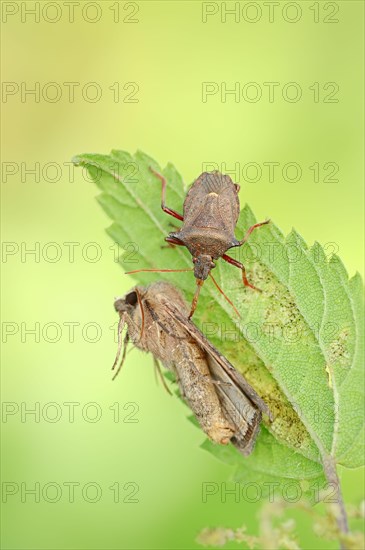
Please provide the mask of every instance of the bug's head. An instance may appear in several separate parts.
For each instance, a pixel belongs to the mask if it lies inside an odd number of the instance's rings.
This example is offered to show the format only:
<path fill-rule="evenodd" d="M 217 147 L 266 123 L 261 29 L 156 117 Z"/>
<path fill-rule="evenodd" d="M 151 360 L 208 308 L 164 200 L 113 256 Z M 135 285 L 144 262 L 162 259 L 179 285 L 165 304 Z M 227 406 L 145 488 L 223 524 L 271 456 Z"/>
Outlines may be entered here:
<path fill-rule="evenodd" d="M 194 258 L 193 257 L 194 269 L 194 275 L 196 279 L 206 280 L 209 275 L 210 271 L 216 267 L 210 255 L 200 255 Z"/>

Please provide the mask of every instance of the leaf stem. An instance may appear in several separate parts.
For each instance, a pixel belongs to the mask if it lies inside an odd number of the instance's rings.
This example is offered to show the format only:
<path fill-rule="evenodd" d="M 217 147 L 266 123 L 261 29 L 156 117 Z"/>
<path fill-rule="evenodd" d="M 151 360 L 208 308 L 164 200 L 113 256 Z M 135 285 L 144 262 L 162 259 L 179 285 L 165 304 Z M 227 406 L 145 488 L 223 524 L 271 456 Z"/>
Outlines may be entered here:
<path fill-rule="evenodd" d="M 349 532 L 348 522 L 347 515 L 343 499 L 342 494 L 340 483 L 337 473 L 336 466 L 333 456 L 328 455 L 323 457 L 323 465 L 326 478 L 329 484 L 333 486 L 335 490 L 335 497 L 333 505 L 336 519 L 337 523 L 340 533 L 346 536 Z M 341 550 L 346 550 L 346 546 L 344 544 L 341 540 L 340 546 Z"/>

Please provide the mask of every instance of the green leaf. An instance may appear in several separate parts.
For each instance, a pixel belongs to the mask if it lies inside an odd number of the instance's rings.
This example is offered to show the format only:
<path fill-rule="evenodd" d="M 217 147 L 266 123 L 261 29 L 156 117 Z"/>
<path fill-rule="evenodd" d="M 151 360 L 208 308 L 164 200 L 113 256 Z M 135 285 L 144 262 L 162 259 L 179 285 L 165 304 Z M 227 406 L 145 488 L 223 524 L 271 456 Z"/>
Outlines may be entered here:
<path fill-rule="evenodd" d="M 220 259 L 213 275 L 240 312 L 241 319 L 237 319 L 231 307 L 209 280 L 203 286 L 194 321 L 207 336 L 247 379 L 268 404 L 274 415 L 274 422 L 261 431 L 254 453 L 244 460 L 233 448 L 228 451 L 205 442 L 204 447 L 222 458 L 222 454 L 227 452 L 243 476 L 261 475 L 281 479 L 291 475 L 294 480 L 323 479 L 322 463 L 330 457 L 335 463 L 354 468 L 364 463 L 363 416 L 364 388 L 361 358 L 364 352 L 362 301 L 362 282 L 358 275 L 349 280 L 344 266 L 336 256 L 328 259 L 318 242 L 309 248 L 294 229 L 286 238 L 272 222 L 254 231 L 244 246 L 230 251 L 230 255 L 242 261 L 246 267 L 249 280 L 263 292 L 258 293 L 242 285 L 240 271 Z M 191 257 L 184 247 L 164 248 L 164 237 L 179 223 L 161 210 L 161 184 L 149 170 L 150 166 L 167 177 L 167 205 L 182 213 L 186 189 L 179 174 L 170 163 L 163 171 L 154 160 L 138 150 L 133 157 L 124 151 L 112 151 L 110 155 L 83 154 L 75 157 L 74 164 L 85 166 L 101 191 L 98 201 L 113 222 L 106 231 L 121 249 L 120 262 L 125 271 L 146 268 L 181 269 L 192 266 Z M 141 285 L 165 278 L 180 288 L 190 301 L 195 290 L 193 273 L 142 273 L 132 275 Z M 245 206 L 241 212 L 236 231 L 237 238 L 242 238 L 245 231 L 257 221 L 249 207 Z"/>
<path fill-rule="evenodd" d="M 318 493 L 318 488 L 323 485 L 323 472 L 321 464 L 310 460 L 297 453 L 293 453 L 291 449 L 285 445 L 279 444 L 266 429 L 262 427 L 254 452 L 243 460 L 236 448 L 231 445 L 227 446 L 217 445 L 209 440 L 205 440 L 201 447 L 210 452 L 225 463 L 236 467 L 233 477 L 234 481 L 241 484 L 247 492 L 247 498 L 255 500 L 256 496 L 261 497 L 282 498 L 290 502 L 296 502 L 303 496 L 314 502 Z M 255 486 L 251 488 L 253 479 Z"/>

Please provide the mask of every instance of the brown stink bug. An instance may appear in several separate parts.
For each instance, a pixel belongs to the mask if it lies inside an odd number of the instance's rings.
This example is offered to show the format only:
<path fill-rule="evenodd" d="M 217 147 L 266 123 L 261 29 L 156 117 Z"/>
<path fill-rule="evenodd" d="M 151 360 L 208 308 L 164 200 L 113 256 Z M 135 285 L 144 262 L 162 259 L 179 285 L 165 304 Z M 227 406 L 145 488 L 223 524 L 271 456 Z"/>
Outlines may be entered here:
<path fill-rule="evenodd" d="M 127 345 L 130 340 L 139 349 L 152 353 L 157 367 L 159 361 L 174 373 L 183 398 L 192 410 L 201 427 L 211 440 L 219 444 L 233 443 L 243 455 L 247 455 L 252 451 L 260 425 L 263 412 L 272 420 L 271 412 L 266 404 L 245 379 L 231 364 L 205 337 L 201 332 L 188 318 L 189 310 L 181 293 L 173 285 L 161 280 L 146 287 L 136 286 L 123 297 L 115 299 L 114 306 L 120 317 L 118 328 L 118 352 L 112 369 L 117 365 L 122 349 L 122 332 L 125 324 L 127 329 L 124 339 L 124 346 L 121 362 L 116 372 L 118 373 L 126 356 Z"/>
<path fill-rule="evenodd" d="M 240 207 L 238 194 L 240 186 L 234 183 L 229 176 L 223 174 L 218 171 L 202 173 L 194 182 L 187 193 L 183 207 L 183 216 L 165 205 L 166 186 L 166 179 L 160 174 L 149 168 L 162 181 L 162 193 L 161 206 L 164 212 L 183 222 L 182 227 L 177 231 L 171 232 L 165 239 L 168 243 L 187 247 L 192 256 L 194 265 L 194 273 L 197 283 L 197 287 L 193 300 L 189 317 L 193 316 L 197 303 L 200 289 L 214 267 L 217 259 L 221 258 L 227 262 L 241 269 L 243 284 L 255 290 L 259 290 L 248 281 L 245 268 L 242 263 L 227 255 L 226 251 L 234 247 L 242 246 L 255 228 L 268 224 L 269 220 L 255 224 L 249 228 L 242 240 L 237 240 L 234 233 L 240 211 Z M 173 271 L 167 270 L 147 269 L 137 271 Z"/>

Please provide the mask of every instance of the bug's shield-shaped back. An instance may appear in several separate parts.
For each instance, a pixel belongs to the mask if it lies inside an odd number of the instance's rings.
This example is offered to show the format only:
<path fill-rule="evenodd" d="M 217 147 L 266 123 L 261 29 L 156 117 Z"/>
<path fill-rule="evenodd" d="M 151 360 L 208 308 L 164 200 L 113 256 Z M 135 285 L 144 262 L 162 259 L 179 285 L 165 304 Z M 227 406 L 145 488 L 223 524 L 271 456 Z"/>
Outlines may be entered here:
<path fill-rule="evenodd" d="M 193 183 L 188 192 L 184 204 L 184 227 L 185 231 L 192 226 L 199 226 L 216 228 L 218 220 L 220 229 L 228 234 L 233 236 L 240 209 L 238 196 L 236 187 L 229 176 L 216 172 L 209 173 L 205 172 Z"/>

